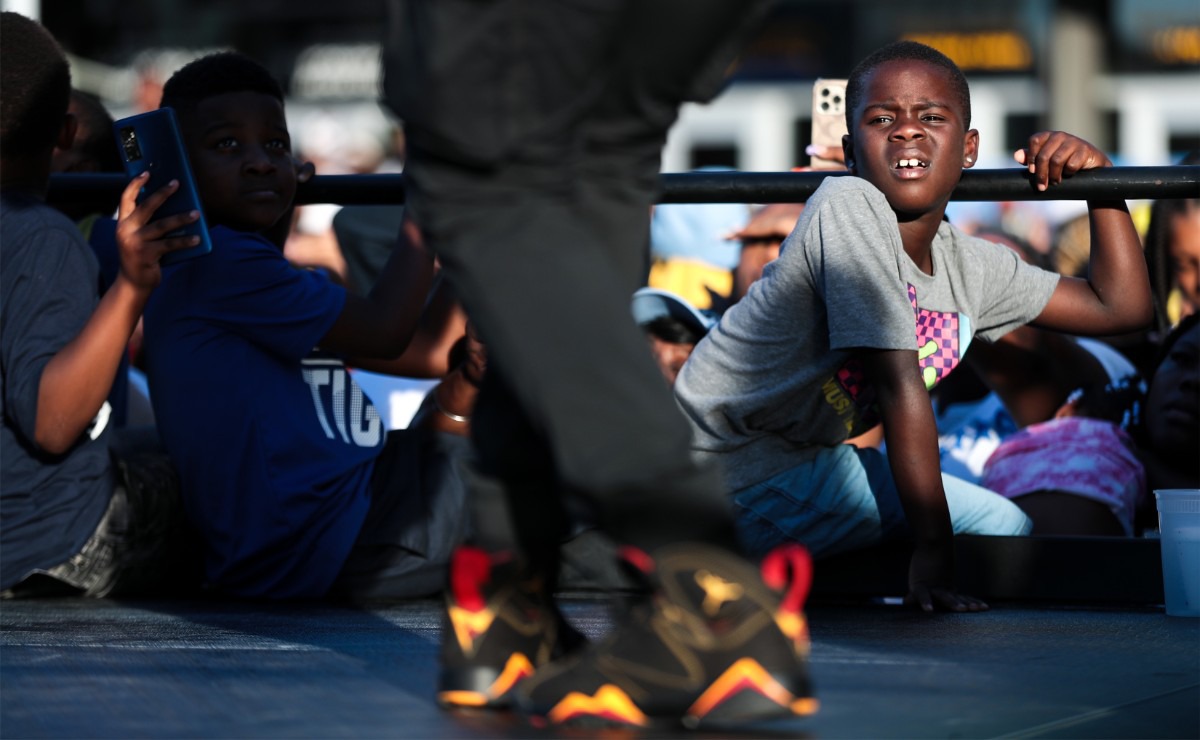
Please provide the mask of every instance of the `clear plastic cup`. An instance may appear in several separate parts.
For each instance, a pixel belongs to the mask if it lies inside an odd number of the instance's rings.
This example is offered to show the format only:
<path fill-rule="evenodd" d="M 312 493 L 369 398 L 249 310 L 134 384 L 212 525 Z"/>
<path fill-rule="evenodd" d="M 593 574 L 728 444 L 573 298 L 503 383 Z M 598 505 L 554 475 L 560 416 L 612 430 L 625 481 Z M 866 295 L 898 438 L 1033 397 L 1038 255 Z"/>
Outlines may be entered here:
<path fill-rule="evenodd" d="M 1166 614 L 1171 616 L 1200 617 L 1200 489 L 1162 489 L 1154 491 L 1158 511 Z"/>

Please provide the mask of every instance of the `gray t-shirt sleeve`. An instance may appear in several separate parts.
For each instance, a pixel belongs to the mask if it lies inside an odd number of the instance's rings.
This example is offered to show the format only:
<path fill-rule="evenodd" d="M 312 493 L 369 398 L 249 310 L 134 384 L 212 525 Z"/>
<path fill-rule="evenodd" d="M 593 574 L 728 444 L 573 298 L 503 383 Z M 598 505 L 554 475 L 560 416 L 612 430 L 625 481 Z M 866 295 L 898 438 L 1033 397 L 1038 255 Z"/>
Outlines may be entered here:
<path fill-rule="evenodd" d="M 858 348 L 891 349 L 916 349 L 913 308 L 909 302 L 898 259 L 903 252 L 895 217 L 882 195 L 876 191 L 847 182 L 817 204 L 818 211 L 810 221 L 804 243 L 817 280 L 816 289 L 826 307 L 830 348 L 836 350 Z"/>
<path fill-rule="evenodd" d="M 974 293 L 972 300 L 975 335 L 986 341 L 994 341 L 1018 327 L 1028 323 L 1041 314 L 1058 284 L 1060 275 L 1032 265 L 1022 260 L 1012 249 L 997 243 L 955 232 L 958 243 L 955 251 L 964 283 Z"/>

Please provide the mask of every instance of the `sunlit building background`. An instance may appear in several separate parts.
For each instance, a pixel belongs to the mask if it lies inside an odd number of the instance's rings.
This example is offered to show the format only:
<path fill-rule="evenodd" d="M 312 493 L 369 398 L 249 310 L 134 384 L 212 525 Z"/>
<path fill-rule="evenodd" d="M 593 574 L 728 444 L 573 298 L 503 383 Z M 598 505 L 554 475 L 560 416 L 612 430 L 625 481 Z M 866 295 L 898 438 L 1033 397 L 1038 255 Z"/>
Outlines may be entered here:
<path fill-rule="evenodd" d="M 984 166 L 1010 166 L 1009 155 L 1034 131 L 1046 128 L 1067 129 L 1099 144 L 1122 165 L 1165 165 L 1200 147 L 1200 3 L 1195 0 L 937 0 L 782 0 L 743 58 L 728 89 L 713 105 L 686 107 L 664 153 L 664 170 L 676 171 L 714 164 L 748 170 L 779 170 L 806 164 L 811 122 L 811 91 L 814 79 L 846 77 L 855 61 L 882 44 L 901 37 L 921 40 L 946 52 L 966 71 L 973 88 L 974 126 L 981 131 Z M 378 104 L 379 52 L 386 3 L 381 0 L 2 0 L 4 7 L 41 19 L 72 56 L 76 85 L 100 96 L 116 116 L 153 106 L 161 79 L 196 54 L 218 48 L 235 48 L 262 60 L 286 85 L 291 123 L 300 148 L 341 147 L 343 156 L 353 158 L 358 147 L 395 148 L 394 123 Z"/>

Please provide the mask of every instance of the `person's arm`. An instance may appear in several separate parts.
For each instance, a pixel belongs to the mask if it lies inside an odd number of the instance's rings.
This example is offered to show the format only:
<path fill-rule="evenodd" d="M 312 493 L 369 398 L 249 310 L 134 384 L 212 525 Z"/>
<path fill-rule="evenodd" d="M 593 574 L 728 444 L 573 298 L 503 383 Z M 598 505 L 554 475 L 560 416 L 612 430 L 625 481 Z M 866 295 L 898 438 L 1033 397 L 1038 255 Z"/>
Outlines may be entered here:
<path fill-rule="evenodd" d="M 470 436 L 472 415 L 486 368 L 486 350 L 472 325 L 468 324 L 464 335 L 460 340 L 463 344 L 463 359 L 430 393 L 428 404 L 432 406 L 419 422 L 437 431 L 465 437 Z"/>
<path fill-rule="evenodd" d="M 437 282 L 423 310 L 413 337 L 401 355 L 397 357 L 384 359 L 359 357 L 350 359 L 355 367 L 375 372 L 408 377 L 429 378 L 444 377 L 450 370 L 450 358 L 453 347 L 466 336 L 467 317 L 446 280 L 442 279 Z"/>
<path fill-rule="evenodd" d="M 929 612 L 937 608 L 960 612 L 988 609 L 985 602 L 954 591 L 954 565 L 953 532 L 942 481 L 937 434 L 930 396 L 922 380 L 916 350 L 861 350 L 861 355 L 868 378 L 876 391 L 888 452 L 888 460 L 915 545 L 909 572 L 909 592 L 905 601 Z"/>
<path fill-rule="evenodd" d="M 1119 334 L 1141 329 L 1149 325 L 1153 317 L 1153 305 L 1146 264 L 1140 241 L 1124 200 L 1089 200 L 1089 219 L 1092 237 L 1091 255 L 1087 280 L 1063 276 L 1045 308 L 1032 323 L 1036 326 L 1076 334 L 1097 336 Z M 1112 166 L 1111 161 L 1095 146 L 1072 135 L 1057 131 L 1039 133 L 1031 137 L 1028 147 L 1015 153 L 1016 160 L 1030 169 L 1039 190 L 1044 191 L 1080 171 Z"/>
<path fill-rule="evenodd" d="M 426 249 L 415 223 L 406 220 L 402 226 L 398 243 L 392 252 L 376 284 L 366 298 L 347 292 L 344 308 L 320 342 L 320 347 L 343 354 L 352 365 L 368 368 L 370 360 L 398 358 L 408 348 L 418 328 L 430 289 L 434 272 L 434 258 Z"/>
<path fill-rule="evenodd" d="M 192 246 L 199 242 L 196 236 L 161 238 L 166 234 L 198 219 L 196 212 L 150 221 L 155 211 L 178 186 L 176 181 L 149 197 L 140 205 L 136 205 L 136 197 L 149 174 L 143 173 L 128 184 L 122 195 L 116 234 L 121 264 L 119 273 L 80 332 L 49 360 L 39 380 L 34 442 L 42 449 L 53 454 L 63 454 L 74 444 L 105 401 L 133 330 L 151 293 L 161 280 L 160 258 L 165 252 Z"/>

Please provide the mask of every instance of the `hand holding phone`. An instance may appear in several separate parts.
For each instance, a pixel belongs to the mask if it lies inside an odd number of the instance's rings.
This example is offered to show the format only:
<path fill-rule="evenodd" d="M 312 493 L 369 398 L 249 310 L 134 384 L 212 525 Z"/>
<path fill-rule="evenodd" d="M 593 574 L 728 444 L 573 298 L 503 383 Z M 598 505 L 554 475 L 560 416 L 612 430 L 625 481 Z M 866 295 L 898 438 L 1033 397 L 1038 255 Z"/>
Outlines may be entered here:
<path fill-rule="evenodd" d="M 160 263 L 169 264 L 210 253 L 212 247 L 206 222 L 181 135 L 172 109 L 167 107 L 115 121 L 113 128 L 127 173 L 132 178 L 147 173 L 137 198 L 139 204 L 168 187 L 175 180 L 179 185 L 169 192 L 152 216 L 159 220 L 198 212 L 200 216 L 194 220 L 189 217 L 169 222 L 177 227 L 159 237 L 175 240 L 191 237 L 196 239 L 194 245 L 162 253 Z"/>
<path fill-rule="evenodd" d="M 139 290 L 153 290 L 162 281 L 161 264 L 164 258 L 173 253 L 194 248 L 200 243 L 200 236 L 185 233 L 186 228 L 199 220 L 200 214 L 196 211 L 156 219 L 156 211 L 179 187 L 178 181 L 173 181 L 163 188 L 149 195 L 140 204 L 136 201 L 150 173 L 142 173 L 131 180 L 122 193 L 116 227 L 116 240 L 120 265 L 118 280 L 122 278 Z"/>

